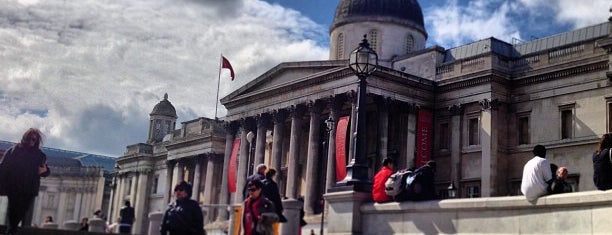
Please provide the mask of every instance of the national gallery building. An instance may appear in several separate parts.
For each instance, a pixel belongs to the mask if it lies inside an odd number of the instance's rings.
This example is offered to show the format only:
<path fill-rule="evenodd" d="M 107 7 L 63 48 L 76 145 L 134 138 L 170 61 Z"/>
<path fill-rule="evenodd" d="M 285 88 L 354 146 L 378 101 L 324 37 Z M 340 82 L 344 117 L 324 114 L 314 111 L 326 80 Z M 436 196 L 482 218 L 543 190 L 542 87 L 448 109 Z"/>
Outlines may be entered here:
<path fill-rule="evenodd" d="M 229 112 L 219 120 L 200 118 L 178 124 L 176 112 L 167 95 L 151 110 L 148 139 L 143 143 L 128 145 L 124 155 L 118 159 L 110 215 L 115 219 L 123 200 L 130 200 L 136 209 L 135 233 L 147 233 L 148 213 L 163 211 L 172 197 L 172 186 L 183 179 L 194 184 L 194 198 L 204 206 L 242 203 L 245 179 L 261 162 L 279 172 L 277 178 L 282 196 L 288 200 L 303 197 L 306 216 L 322 213 L 321 196 L 347 176 L 346 168 L 354 158 L 357 106 L 360 81 L 348 64 L 351 53 L 365 38 L 378 57 L 378 67 L 367 77 L 363 104 L 359 105 L 366 121 L 361 157 L 370 180 L 386 157 L 395 158 L 397 169 L 420 166 L 429 159 L 437 162 L 436 185 L 440 198 L 446 198 L 449 185 L 457 189 L 457 196 L 462 198 L 519 195 L 523 165 L 533 156 L 531 152 L 536 143 L 548 148 L 547 160 L 569 169 L 569 180 L 575 191 L 594 190 L 591 156 L 601 135 L 612 131 L 612 22 L 606 22 L 527 42 L 513 44 L 494 38 L 487 38 L 450 49 L 438 46 L 426 47 L 427 34 L 420 5 L 415 0 L 340 0 L 331 29 L 329 60 L 288 62 L 277 65 L 220 100 Z M 224 210 L 208 210 L 205 223 L 228 220 L 228 213 Z"/>

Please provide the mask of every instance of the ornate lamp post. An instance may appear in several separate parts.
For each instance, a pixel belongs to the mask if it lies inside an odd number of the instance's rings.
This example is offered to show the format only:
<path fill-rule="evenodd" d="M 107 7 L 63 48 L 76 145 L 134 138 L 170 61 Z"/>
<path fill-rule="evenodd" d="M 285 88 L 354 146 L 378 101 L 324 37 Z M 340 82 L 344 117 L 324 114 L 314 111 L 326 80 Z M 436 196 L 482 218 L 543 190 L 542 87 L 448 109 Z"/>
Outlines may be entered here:
<path fill-rule="evenodd" d="M 378 65 L 378 57 L 375 51 L 371 48 L 364 34 L 364 38 L 357 48 L 351 52 L 349 59 L 349 66 L 353 71 L 359 80 L 359 87 L 356 106 L 357 112 L 356 122 L 357 124 L 355 132 L 350 136 L 354 139 L 352 149 L 355 151 L 349 165 L 347 165 L 347 171 L 346 178 L 337 183 L 340 185 L 354 185 L 356 190 L 367 190 L 367 188 L 359 187 L 369 184 L 368 173 L 368 168 L 365 155 L 366 139 L 365 133 L 366 125 L 366 109 L 365 105 L 367 93 L 367 83 L 365 79 L 375 71 Z"/>
<path fill-rule="evenodd" d="M 249 131 L 246 136 L 246 139 L 249 144 L 247 164 L 247 169 L 246 173 L 247 173 L 246 177 L 247 177 L 253 174 L 255 170 L 254 169 L 254 161 L 252 154 L 253 142 L 255 135 L 252 131 Z"/>
<path fill-rule="evenodd" d="M 324 121 L 326 125 L 327 140 L 324 145 L 326 150 L 328 150 L 329 146 L 329 142 L 332 141 L 329 137 L 329 133 L 334 129 L 335 125 L 335 120 L 330 116 L 329 118 Z M 324 225 L 325 205 L 325 201 L 321 195 L 320 203 L 322 208 L 320 226 L 320 235 L 324 235 Z"/>

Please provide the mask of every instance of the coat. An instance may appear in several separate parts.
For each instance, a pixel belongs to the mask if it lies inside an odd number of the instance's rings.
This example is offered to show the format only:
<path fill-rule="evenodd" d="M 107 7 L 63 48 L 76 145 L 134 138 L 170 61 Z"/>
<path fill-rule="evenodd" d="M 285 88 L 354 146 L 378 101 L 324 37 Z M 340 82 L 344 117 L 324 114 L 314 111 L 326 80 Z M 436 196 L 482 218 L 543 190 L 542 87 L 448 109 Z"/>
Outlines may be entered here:
<path fill-rule="evenodd" d="M 0 195 L 8 195 L 37 196 L 40 185 L 40 177 L 47 177 L 50 173 L 49 168 L 44 174 L 39 174 L 39 167 L 46 165 L 46 156 L 39 148 L 23 147 L 16 145 L 5 152 L 0 164 Z"/>

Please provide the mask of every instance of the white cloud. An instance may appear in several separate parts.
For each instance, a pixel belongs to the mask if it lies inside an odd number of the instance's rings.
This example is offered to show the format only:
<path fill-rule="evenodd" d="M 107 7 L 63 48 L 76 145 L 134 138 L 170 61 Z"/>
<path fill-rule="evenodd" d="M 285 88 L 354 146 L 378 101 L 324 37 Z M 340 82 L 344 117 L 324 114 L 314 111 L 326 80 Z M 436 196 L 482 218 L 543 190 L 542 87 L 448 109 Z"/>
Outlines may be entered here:
<path fill-rule="evenodd" d="M 585 3 L 585 1 L 567 0 L 559 0 L 555 2 L 558 4 L 558 13 L 556 18 L 559 22 L 572 24 L 574 28 L 579 28 L 605 22 L 610 15 L 608 10 L 612 6 L 612 2 L 608 0 L 591 0 Z"/>
<path fill-rule="evenodd" d="M 447 2 L 446 6 L 429 10 L 425 16 L 426 23 L 431 24 L 429 33 L 430 42 L 447 47 L 455 47 L 470 42 L 490 37 L 494 37 L 508 41 L 515 37 L 519 37 L 518 30 L 509 17 L 509 13 L 513 7 L 508 3 L 503 2 L 483 0 L 472 1 L 466 6 L 462 6 L 455 0 L 451 0 Z"/>
<path fill-rule="evenodd" d="M 146 141 L 149 113 L 167 91 L 181 122 L 201 116 L 212 117 L 214 113 L 219 56 L 222 52 L 231 62 L 236 72 L 237 79 L 230 83 L 227 71 L 222 72 L 221 96 L 225 95 L 279 63 L 284 61 L 321 60 L 328 56 L 327 48 L 320 47 L 312 38 L 325 37 L 328 31 L 297 12 L 255 0 L 234 1 L 142 0 L 121 1 L 115 0 L 85 0 L 73 1 L 53 0 L 39 1 L 9 0 L 0 5 L 0 81 L 3 85 L 0 89 L 0 140 L 16 141 L 27 128 L 32 126 L 41 128 L 47 135 L 47 146 L 118 156 L 123 152 L 126 145 Z M 220 116 L 224 116 L 225 110 L 220 110 Z"/>

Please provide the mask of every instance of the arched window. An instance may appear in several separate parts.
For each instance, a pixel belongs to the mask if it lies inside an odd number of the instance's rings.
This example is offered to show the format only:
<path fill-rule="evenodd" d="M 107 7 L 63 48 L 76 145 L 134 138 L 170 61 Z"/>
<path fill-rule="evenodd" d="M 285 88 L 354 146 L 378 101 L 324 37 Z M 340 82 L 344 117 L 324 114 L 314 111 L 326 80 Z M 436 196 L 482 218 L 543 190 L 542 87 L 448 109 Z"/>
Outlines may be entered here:
<path fill-rule="evenodd" d="M 414 38 L 413 36 L 409 34 L 406 38 L 406 51 L 404 52 L 408 53 L 412 52 L 414 49 Z"/>
<path fill-rule="evenodd" d="M 344 35 L 345 34 L 341 33 L 337 35 L 336 55 L 336 59 L 343 59 L 344 55 Z"/>
<path fill-rule="evenodd" d="M 378 52 L 377 41 L 377 30 L 374 29 L 374 30 L 369 31 L 368 36 L 367 38 L 370 45 L 370 48 L 377 52 Z"/>

